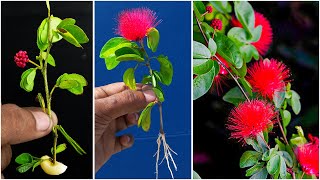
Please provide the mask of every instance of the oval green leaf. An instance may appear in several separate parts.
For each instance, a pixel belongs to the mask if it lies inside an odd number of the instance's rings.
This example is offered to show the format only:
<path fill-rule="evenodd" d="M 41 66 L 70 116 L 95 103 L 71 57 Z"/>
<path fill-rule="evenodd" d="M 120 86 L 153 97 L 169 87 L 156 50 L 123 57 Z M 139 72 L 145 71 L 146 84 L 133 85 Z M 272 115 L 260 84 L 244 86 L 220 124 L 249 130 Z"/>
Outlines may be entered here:
<path fill-rule="evenodd" d="M 246 31 L 252 36 L 254 30 L 255 20 L 254 11 L 252 7 L 249 2 L 243 1 L 237 1 L 234 3 L 234 7 L 235 13 L 237 18 L 243 26 Z"/>
<path fill-rule="evenodd" d="M 204 45 L 203 44 L 196 41 L 193 41 L 193 58 L 196 59 L 210 59 L 211 57 L 211 53 L 209 49 Z"/>
<path fill-rule="evenodd" d="M 157 58 L 157 59 L 160 64 L 160 70 L 159 74 L 160 72 L 161 81 L 164 85 L 168 85 L 167 86 L 171 84 L 173 76 L 173 67 L 167 56 L 161 55 L 160 54 Z"/>
<path fill-rule="evenodd" d="M 152 102 L 148 104 L 145 109 L 141 112 L 138 122 L 138 127 L 143 127 L 141 128 L 145 131 L 148 131 L 150 129 L 151 121 L 151 113 L 152 107 L 153 107 L 155 103 L 153 102 Z"/>
<path fill-rule="evenodd" d="M 279 173 L 280 163 L 280 156 L 278 155 L 273 156 L 268 162 L 267 165 L 267 170 L 269 173 L 269 174 L 273 175 L 277 173 L 278 171 Z"/>
<path fill-rule="evenodd" d="M 247 151 L 243 153 L 240 159 L 240 163 L 239 164 L 240 168 L 243 168 L 252 166 L 258 162 L 261 158 L 261 153 L 254 151 Z"/>
<path fill-rule="evenodd" d="M 147 33 L 147 44 L 148 48 L 152 50 L 152 52 L 156 52 L 157 48 L 159 43 L 160 37 L 159 31 L 155 28 L 150 28 Z"/>
<path fill-rule="evenodd" d="M 123 81 L 126 85 L 127 86 L 131 89 L 134 90 L 136 90 L 136 83 L 134 73 L 135 72 L 134 68 L 128 68 L 123 75 Z"/>
<path fill-rule="evenodd" d="M 16 157 L 15 162 L 19 164 L 22 164 L 31 163 L 33 159 L 31 154 L 27 153 L 24 153 L 20 154 L 20 155 Z"/>
<path fill-rule="evenodd" d="M 157 97 L 160 102 L 164 102 L 165 99 L 164 98 L 163 92 L 159 89 L 157 88 L 153 88 L 153 90 Z"/>
<path fill-rule="evenodd" d="M 193 74 L 199 75 L 204 74 L 211 70 L 214 63 L 213 64 L 213 60 L 209 59 L 193 59 Z"/>

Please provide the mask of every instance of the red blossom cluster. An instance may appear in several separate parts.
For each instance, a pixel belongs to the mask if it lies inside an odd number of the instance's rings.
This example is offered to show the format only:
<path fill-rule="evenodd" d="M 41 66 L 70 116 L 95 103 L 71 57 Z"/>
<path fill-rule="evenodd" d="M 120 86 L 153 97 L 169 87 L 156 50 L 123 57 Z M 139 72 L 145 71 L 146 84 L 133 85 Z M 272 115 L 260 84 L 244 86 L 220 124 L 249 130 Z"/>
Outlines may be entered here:
<path fill-rule="evenodd" d="M 26 51 L 24 51 L 20 50 L 14 57 L 14 60 L 17 66 L 21 68 L 24 68 L 25 67 L 27 62 L 29 62 L 29 59 Z"/>

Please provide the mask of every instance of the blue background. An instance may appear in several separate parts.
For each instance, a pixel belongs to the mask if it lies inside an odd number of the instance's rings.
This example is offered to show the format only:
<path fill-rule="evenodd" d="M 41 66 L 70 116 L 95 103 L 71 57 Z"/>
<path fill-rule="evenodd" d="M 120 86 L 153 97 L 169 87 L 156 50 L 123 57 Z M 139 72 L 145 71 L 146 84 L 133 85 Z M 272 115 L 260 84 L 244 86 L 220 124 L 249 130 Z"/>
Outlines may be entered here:
<path fill-rule="evenodd" d="M 156 27 L 160 33 L 160 42 L 156 53 L 148 52 L 149 56 L 156 56 L 162 54 L 167 55 L 173 65 L 174 71 L 172 84 L 168 87 L 162 86 L 165 94 L 165 101 L 163 105 L 164 123 L 164 129 L 166 133 L 166 139 L 171 148 L 178 153 L 178 156 L 173 156 L 178 167 L 178 171 L 173 170 L 175 178 L 191 178 L 191 81 L 192 77 L 191 70 L 191 2 L 95 2 L 95 87 L 116 82 L 122 81 L 122 75 L 128 67 L 134 67 L 135 63 L 131 62 L 120 63 L 116 69 L 108 71 L 105 66 L 104 60 L 99 58 L 99 54 L 102 47 L 110 38 L 115 37 L 116 19 L 119 12 L 125 9 L 141 7 L 145 7 L 149 8 L 157 13 L 158 19 L 164 20 Z M 132 127 L 124 131 L 119 134 L 129 133 L 134 135 L 135 139 L 134 145 L 130 148 L 112 156 L 110 160 L 96 173 L 96 178 L 155 178 L 155 159 L 153 156 L 157 149 L 156 138 L 157 140 L 159 129 L 159 115 L 158 108 L 154 107 L 152 114 L 152 122 L 150 130 L 146 133 L 141 129 L 136 127 Z M 159 166 L 159 178 L 171 178 L 170 174 L 165 162 Z M 135 75 L 138 83 L 142 81 L 142 75 L 147 74 L 147 67 L 139 67 Z M 160 68 L 155 61 L 151 66 L 155 69 Z M 163 156 L 163 148 L 159 154 Z"/>

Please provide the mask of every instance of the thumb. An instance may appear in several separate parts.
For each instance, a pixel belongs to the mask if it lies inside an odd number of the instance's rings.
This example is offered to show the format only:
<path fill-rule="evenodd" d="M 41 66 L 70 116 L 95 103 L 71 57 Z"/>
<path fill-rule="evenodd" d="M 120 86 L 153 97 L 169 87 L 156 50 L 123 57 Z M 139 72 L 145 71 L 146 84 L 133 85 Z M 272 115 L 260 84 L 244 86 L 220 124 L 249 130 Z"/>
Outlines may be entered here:
<path fill-rule="evenodd" d="M 1 110 L 2 111 L 1 116 L 1 144 L 16 144 L 25 142 L 40 138 L 50 133 L 53 126 L 57 124 L 57 118 L 54 112 L 52 112 L 52 120 L 50 120 L 49 116 L 43 112 L 41 108 L 31 107 L 21 108 L 16 105 L 12 104 L 5 104 L 7 105 L 2 105 Z"/>

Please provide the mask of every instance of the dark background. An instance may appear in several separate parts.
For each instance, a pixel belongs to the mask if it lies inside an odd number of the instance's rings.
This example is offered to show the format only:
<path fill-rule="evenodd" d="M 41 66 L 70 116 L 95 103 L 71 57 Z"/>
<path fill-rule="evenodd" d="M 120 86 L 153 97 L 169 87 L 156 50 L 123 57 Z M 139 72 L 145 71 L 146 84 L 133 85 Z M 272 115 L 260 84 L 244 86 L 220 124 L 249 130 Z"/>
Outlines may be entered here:
<path fill-rule="evenodd" d="M 265 58 L 275 58 L 282 61 L 291 69 L 292 75 L 291 89 L 295 90 L 301 97 L 302 108 L 299 115 L 294 115 L 290 108 L 292 119 L 290 124 L 287 128 L 289 134 L 296 133 L 294 125 L 302 125 L 306 136 L 309 132 L 315 136 L 319 136 L 319 34 L 319 2 L 250 2 L 254 9 L 259 12 L 264 14 L 270 22 L 273 29 L 273 43 Z M 229 139 L 231 133 L 225 128 L 225 124 L 230 111 L 234 106 L 222 100 L 222 96 L 207 93 L 207 94 L 195 101 L 193 105 L 194 113 L 194 118 L 193 122 L 194 128 L 194 155 L 201 156 L 204 161 L 200 161 L 194 162 L 194 169 L 203 178 L 245 178 L 245 169 L 239 169 L 239 160 L 243 152 L 251 147 L 243 147 L 234 140 Z M 224 86 L 224 95 L 230 88 L 237 86 L 231 79 L 227 83 L 229 87 Z M 275 134 L 269 134 L 270 139 L 276 137 L 278 132 Z M 279 127 L 274 129 L 278 131 Z"/>
<path fill-rule="evenodd" d="M 55 59 L 56 63 L 56 67 L 48 66 L 48 80 L 50 90 L 59 76 L 64 73 L 77 73 L 82 75 L 88 80 L 88 86 L 85 87 L 83 95 L 77 96 L 72 94 L 66 90 L 56 89 L 53 96 L 52 105 L 52 109 L 57 115 L 59 120 L 59 124 L 63 126 L 67 133 L 79 143 L 87 153 L 87 155 L 81 156 L 69 145 L 63 136 L 59 134 L 58 143 L 67 143 L 67 150 L 57 155 L 58 161 L 62 162 L 69 167 L 66 172 L 59 176 L 51 176 L 44 173 L 39 165 L 33 173 L 29 171 L 23 174 L 19 174 L 15 169 L 17 165 L 14 161 L 15 157 L 24 152 L 28 152 L 35 156 L 40 157 L 46 154 L 51 155 L 50 150 L 53 144 L 52 133 L 41 139 L 17 145 L 12 146 L 13 154 L 11 164 L 7 167 L 3 173 L 6 178 L 92 178 L 92 40 L 92 2 L 56 2 L 51 2 L 51 13 L 56 17 L 63 19 L 69 17 L 73 18 L 77 20 L 76 24 L 84 30 L 90 40 L 89 43 L 83 45 L 83 49 L 75 47 L 64 40 L 54 43 L 51 53 Z M 43 80 L 40 71 L 37 72 L 34 89 L 30 94 L 19 87 L 21 73 L 34 65 L 28 63 L 24 69 L 18 68 L 13 60 L 14 54 L 20 50 L 27 51 L 30 59 L 36 62 L 35 58 L 39 53 L 36 43 L 37 29 L 43 19 L 47 17 L 47 10 L 45 1 L 39 2 L 2 2 L 2 20 L 1 79 L 1 96 L 2 104 L 13 103 L 19 106 L 34 106 L 39 107 L 39 103 L 35 101 L 36 94 L 41 91 L 44 96 Z"/>

